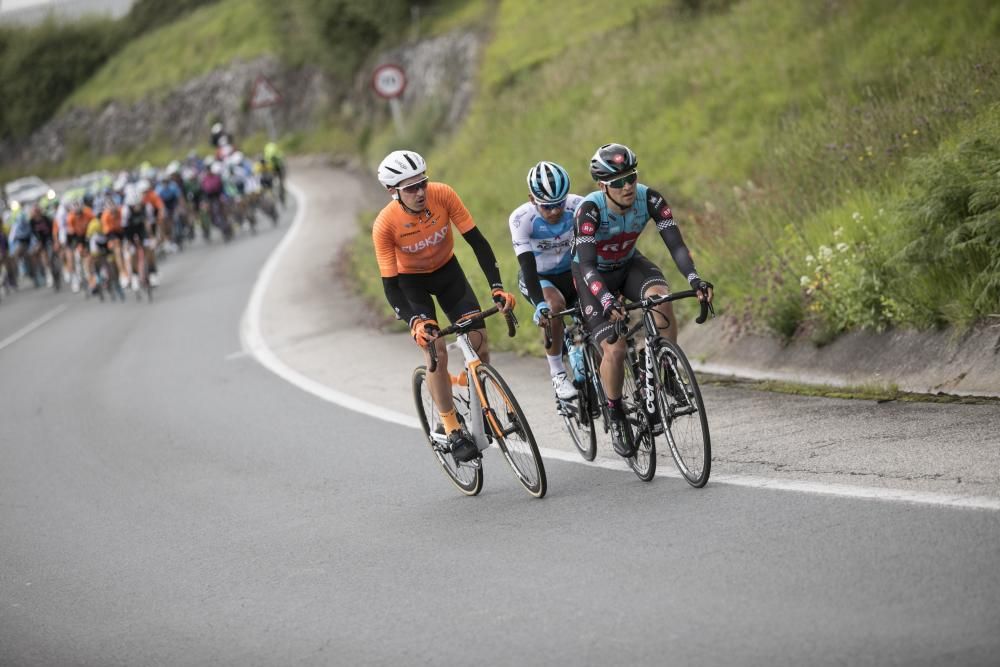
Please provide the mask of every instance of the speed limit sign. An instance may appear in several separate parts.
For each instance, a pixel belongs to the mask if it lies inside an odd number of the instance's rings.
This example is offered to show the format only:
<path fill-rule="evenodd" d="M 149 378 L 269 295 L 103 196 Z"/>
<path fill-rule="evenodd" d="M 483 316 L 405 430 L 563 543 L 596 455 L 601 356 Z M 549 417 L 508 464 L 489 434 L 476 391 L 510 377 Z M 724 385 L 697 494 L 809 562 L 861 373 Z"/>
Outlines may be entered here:
<path fill-rule="evenodd" d="M 405 74 L 401 67 L 391 64 L 385 64 L 378 67 L 374 70 L 372 82 L 375 92 L 380 96 L 387 99 L 399 97 L 405 89 L 406 83 L 406 79 Z"/>

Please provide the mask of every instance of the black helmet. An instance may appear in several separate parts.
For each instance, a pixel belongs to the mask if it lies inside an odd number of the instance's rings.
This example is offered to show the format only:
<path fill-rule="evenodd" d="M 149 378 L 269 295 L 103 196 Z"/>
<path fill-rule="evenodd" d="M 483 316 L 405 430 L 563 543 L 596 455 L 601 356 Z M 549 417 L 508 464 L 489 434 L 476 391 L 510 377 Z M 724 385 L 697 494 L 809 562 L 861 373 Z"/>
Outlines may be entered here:
<path fill-rule="evenodd" d="M 83 197 L 83 202 L 84 206 L 88 207 L 92 207 L 94 203 L 94 198 L 93 194 L 88 192 Z"/>
<path fill-rule="evenodd" d="M 592 157 L 590 165 L 590 174 L 595 181 L 608 181 L 619 175 L 636 169 L 638 162 L 636 155 L 628 147 L 621 144 L 613 143 L 601 146 Z"/>

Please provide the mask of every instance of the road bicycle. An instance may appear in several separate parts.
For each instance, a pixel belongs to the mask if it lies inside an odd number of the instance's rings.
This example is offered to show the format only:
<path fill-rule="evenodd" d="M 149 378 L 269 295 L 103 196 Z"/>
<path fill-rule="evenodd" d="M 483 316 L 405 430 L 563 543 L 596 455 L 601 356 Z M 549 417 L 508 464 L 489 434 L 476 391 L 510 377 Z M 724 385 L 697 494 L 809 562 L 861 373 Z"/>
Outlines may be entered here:
<path fill-rule="evenodd" d="M 625 312 L 642 309 L 642 320 L 630 329 L 627 318 L 617 323 L 609 342 L 615 343 L 619 336 L 626 339 L 626 357 L 622 397 L 622 407 L 636 440 L 636 454 L 626 460 L 639 479 L 649 481 L 654 477 L 656 465 L 655 437 L 662 435 L 680 472 L 687 482 L 698 489 L 707 483 L 711 466 L 711 444 L 707 417 L 697 380 L 685 355 L 679 346 L 661 335 L 652 310 L 658 304 L 698 296 L 694 289 L 663 296 L 652 295 L 624 306 Z M 596 418 L 600 416 L 606 433 L 611 419 L 599 371 L 601 356 L 599 348 L 583 327 L 578 309 L 570 309 L 554 315 L 574 317 L 574 325 L 568 329 L 567 343 L 574 371 L 582 375 L 576 403 L 560 401 L 560 409 L 575 444 L 583 456 L 591 460 L 596 451 Z M 714 310 L 709 302 L 701 301 L 697 324 L 703 323 Z M 582 364 L 573 363 L 573 347 L 582 347 Z M 636 334 L 644 332 L 645 348 L 638 349 Z"/>
<path fill-rule="evenodd" d="M 464 371 L 452 378 L 452 390 L 459 419 L 482 453 L 495 442 L 520 483 L 533 497 L 542 498 L 547 491 L 547 480 L 543 462 L 529 424 L 512 391 L 497 370 L 480 359 L 469 339 L 472 324 L 500 312 L 497 307 L 461 320 L 439 332 L 439 337 L 458 333 L 456 342 L 448 344 L 448 350 L 460 350 L 464 359 Z M 457 462 L 451 454 L 450 444 L 428 386 L 427 373 L 436 371 L 437 361 L 435 346 L 430 344 L 430 371 L 422 364 L 413 371 L 412 386 L 416 407 L 425 436 L 441 467 L 460 491 L 469 496 L 477 495 L 483 487 L 482 458 L 463 463 Z M 505 313 L 509 337 L 515 334 L 516 320 L 512 313 Z"/>
<path fill-rule="evenodd" d="M 619 335 L 625 338 L 627 347 L 624 394 L 631 396 L 629 411 L 640 430 L 639 447 L 636 455 L 628 463 L 639 477 L 647 481 L 655 474 L 656 457 L 654 437 L 662 434 L 680 473 L 692 487 L 701 488 L 708 482 L 711 468 L 711 443 L 706 411 L 697 380 L 688 360 L 679 345 L 662 336 L 653 315 L 653 308 L 659 304 L 687 298 L 697 298 L 697 291 L 687 290 L 664 296 L 652 295 L 624 306 L 627 318 L 616 323 L 616 331 L 609 340 L 613 344 Z M 700 313 L 695 322 L 701 324 L 715 311 L 710 302 L 700 301 Z M 628 311 L 642 310 L 642 320 L 632 328 L 628 327 Z M 645 334 L 645 350 L 637 350 L 635 335 L 641 330 Z"/>
<path fill-rule="evenodd" d="M 602 414 L 598 402 L 598 397 L 593 385 L 593 379 L 596 375 L 596 369 L 592 367 L 584 351 L 589 342 L 589 335 L 584 324 L 582 313 L 578 305 L 551 315 L 547 310 L 543 312 L 547 319 L 544 329 L 546 350 L 551 347 L 552 336 L 551 317 L 561 318 L 570 317 L 572 324 L 563 328 L 563 354 L 569 358 L 569 368 L 577 393 L 576 397 L 569 399 L 561 399 L 556 395 L 556 410 L 562 419 L 574 445 L 583 458 L 588 461 L 592 461 L 596 458 L 598 421 Z M 608 431 L 607 424 L 602 424 L 604 432 Z"/>

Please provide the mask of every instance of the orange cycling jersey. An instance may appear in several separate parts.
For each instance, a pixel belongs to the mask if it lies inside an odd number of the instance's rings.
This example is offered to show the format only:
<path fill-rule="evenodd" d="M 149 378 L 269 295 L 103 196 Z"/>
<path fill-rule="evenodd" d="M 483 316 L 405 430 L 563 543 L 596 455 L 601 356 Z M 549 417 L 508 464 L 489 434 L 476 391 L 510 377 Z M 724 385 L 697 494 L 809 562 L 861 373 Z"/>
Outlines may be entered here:
<path fill-rule="evenodd" d="M 80 212 L 72 212 L 67 215 L 67 229 L 74 235 L 82 237 L 86 236 L 87 227 L 90 221 L 95 217 L 90 207 L 83 207 Z"/>
<path fill-rule="evenodd" d="M 105 208 L 101 216 L 101 221 L 104 234 L 109 234 L 113 232 L 118 232 L 122 231 L 122 217 L 120 209 L 116 207 Z"/>
<path fill-rule="evenodd" d="M 470 213 L 454 190 L 444 183 L 430 182 L 427 187 L 425 211 L 414 215 L 396 201 L 390 202 L 377 216 L 373 229 L 373 238 L 376 256 L 382 278 L 388 278 L 403 274 L 424 274 L 433 272 L 446 264 L 454 254 L 454 239 L 450 229 L 452 223 L 463 235 L 474 228 L 475 224 Z"/>
<path fill-rule="evenodd" d="M 150 189 L 142 196 L 142 204 L 147 205 L 152 205 L 156 210 L 158 215 L 162 215 L 164 208 L 164 204 L 162 200 L 154 190 Z"/>

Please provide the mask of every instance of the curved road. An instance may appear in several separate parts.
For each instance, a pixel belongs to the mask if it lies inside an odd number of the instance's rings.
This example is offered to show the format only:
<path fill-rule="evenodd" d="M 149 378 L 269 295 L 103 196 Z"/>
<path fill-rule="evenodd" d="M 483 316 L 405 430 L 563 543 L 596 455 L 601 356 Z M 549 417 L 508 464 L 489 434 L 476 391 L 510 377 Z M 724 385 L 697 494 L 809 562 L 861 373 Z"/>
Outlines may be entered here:
<path fill-rule="evenodd" d="M 0 424 L 0 665 L 528 664 L 994 664 L 1000 648 L 1000 512 L 927 503 L 901 503 L 715 483 L 698 492 L 669 477 L 642 484 L 628 473 L 548 457 L 550 495 L 533 501 L 518 486 L 493 450 L 486 457 L 486 489 L 478 499 L 462 498 L 447 484 L 414 429 L 341 408 L 302 391 L 258 364 L 241 346 L 240 325 L 258 273 L 295 212 L 280 229 L 242 238 L 225 248 L 198 246 L 168 260 L 155 304 L 97 304 L 69 294 L 20 293 L 0 303 L 0 383 L 5 409 Z M 333 363 L 350 369 L 363 392 L 365 374 L 353 352 L 339 352 Z M 319 334 L 304 332 L 298 349 L 283 338 L 274 347 L 290 359 Z M 282 316 L 272 313 L 261 328 L 273 331 Z M 355 187 L 347 178 L 329 187 Z"/>

